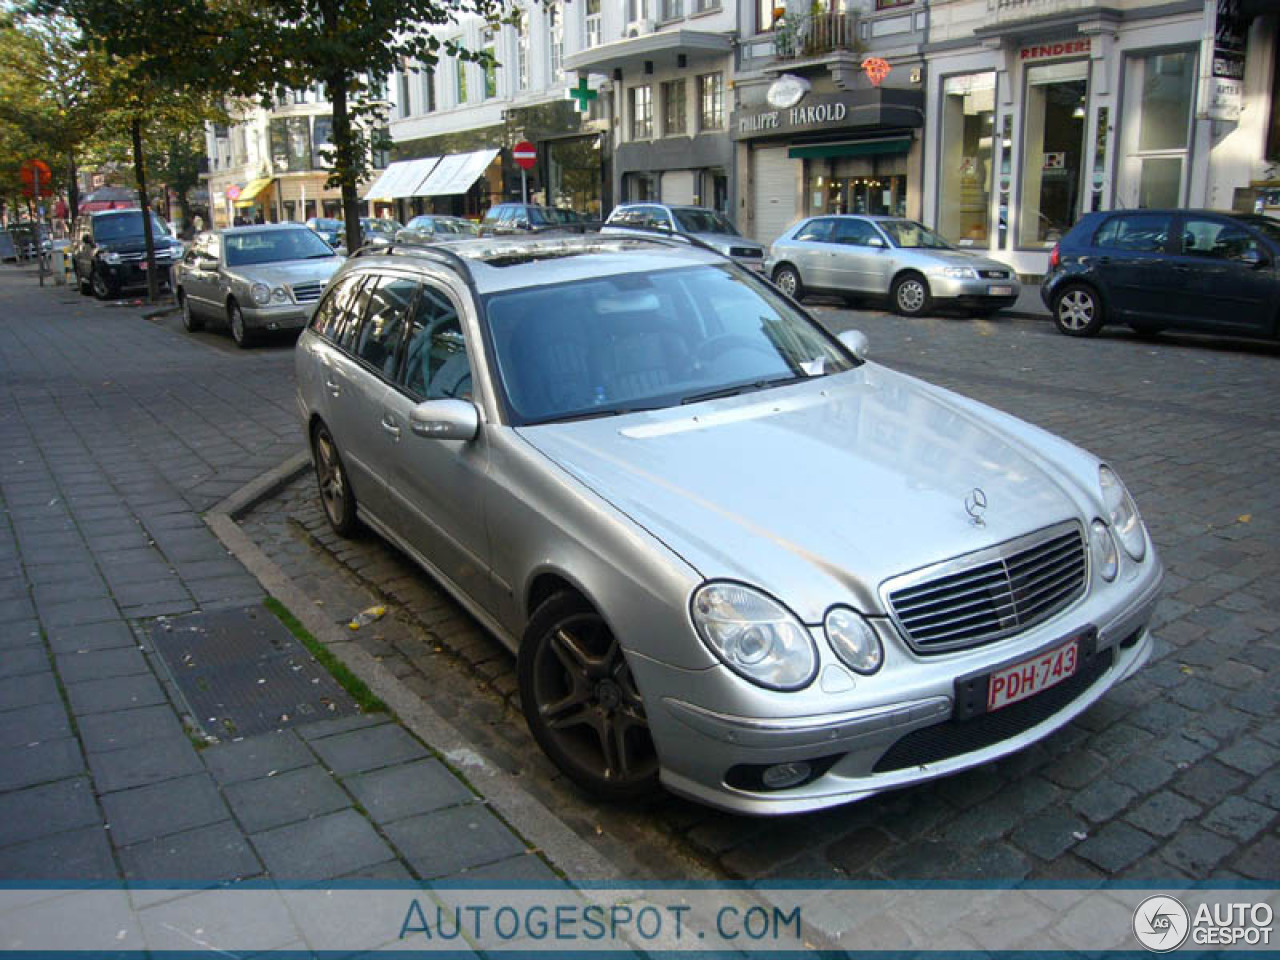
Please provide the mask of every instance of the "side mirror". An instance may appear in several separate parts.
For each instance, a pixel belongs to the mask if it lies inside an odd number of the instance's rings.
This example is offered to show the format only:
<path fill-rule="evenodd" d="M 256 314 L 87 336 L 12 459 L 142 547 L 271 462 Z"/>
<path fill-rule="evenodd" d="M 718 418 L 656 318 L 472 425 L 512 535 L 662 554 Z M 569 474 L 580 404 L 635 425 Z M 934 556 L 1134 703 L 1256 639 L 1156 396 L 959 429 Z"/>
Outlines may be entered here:
<path fill-rule="evenodd" d="M 869 350 L 869 341 L 866 335 L 860 330 L 852 329 L 843 332 L 838 335 L 840 342 L 860 361 L 866 360 Z"/>
<path fill-rule="evenodd" d="M 874 248 L 880 248 L 882 249 L 886 247 L 885 241 L 880 236 L 873 236 L 869 238 L 868 237 L 867 246 Z"/>
<path fill-rule="evenodd" d="M 478 408 L 471 402 L 453 398 L 446 398 L 425 401 L 414 407 L 410 414 L 410 428 L 415 435 L 430 439 L 470 441 L 478 435 L 480 422 Z"/>
<path fill-rule="evenodd" d="M 1256 248 L 1249 248 L 1240 253 L 1239 260 L 1252 269 L 1260 269 L 1269 265 L 1271 261 L 1261 251 Z"/>

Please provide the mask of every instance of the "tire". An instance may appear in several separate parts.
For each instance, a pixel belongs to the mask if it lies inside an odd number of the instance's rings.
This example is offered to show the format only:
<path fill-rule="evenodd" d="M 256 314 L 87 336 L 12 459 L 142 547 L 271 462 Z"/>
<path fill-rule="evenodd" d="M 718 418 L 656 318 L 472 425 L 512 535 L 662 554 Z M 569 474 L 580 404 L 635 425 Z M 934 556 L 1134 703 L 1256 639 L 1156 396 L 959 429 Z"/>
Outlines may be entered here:
<path fill-rule="evenodd" d="M 119 293 L 119 288 L 104 277 L 97 268 L 92 267 L 89 282 L 94 296 L 99 300 L 105 301 L 116 299 Z"/>
<path fill-rule="evenodd" d="M 932 299 L 928 284 L 924 277 L 917 273 L 912 272 L 903 274 L 896 278 L 891 289 L 891 299 L 894 311 L 903 316 L 916 317 L 926 314 L 932 306 Z"/>
<path fill-rule="evenodd" d="M 76 285 L 79 293 L 84 296 L 88 296 L 92 294 L 92 288 L 88 280 L 81 277 L 78 269 L 73 260 L 73 271 Z"/>
<path fill-rule="evenodd" d="M 204 326 L 204 321 L 200 318 L 195 316 L 188 297 L 180 287 L 177 294 L 181 310 L 183 327 L 188 333 L 200 332 Z"/>
<path fill-rule="evenodd" d="M 1105 323 L 1105 310 L 1100 297 L 1095 289 L 1085 284 L 1071 283 L 1063 286 L 1053 297 L 1053 317 L 1056 328 L 1064 335 L 1078 337 L 1090 337 L 1096 335 Z"/>
<path fill-rule="evenodd" d="M 563 773 L 584 790 L 602 800 L 623 801 L 640 799 L 657 792 L 659 766 L 641 697 L 619 645 L 600 614 L 575 593 L 563 592 L 551 596 L 535 611 L 524 634 L 518 657 L 518 678 L 521 704 L 528 726 L 539 746 Z"/>
<path fill-rule="evenodd" d="M 359 533 L 360 525 L 357 515 L 357 503 L 336 444 L 326 425 L 320 421 L 312 431 L 312 457 L 322 505 L 329 523 L 334 532 L 345 538 L 355 537 Z"/>
<path fill-rule="evenodd" d="M 255 339 L 255 334 L 245 323 L 242 311 L 238 303 L 233 298 L 227 305 L 228 320 L 233 340 L 240 349 L 247 349 L 254 345 Z"/>
<path fill-rule="evenodd" d="M 805 294 L 804 287 L 797 269 L 789 264 L 784 264 L 775 269 L 773 276 L 773 283 L 785 294 L 797 302 L 801 301 Z"/>

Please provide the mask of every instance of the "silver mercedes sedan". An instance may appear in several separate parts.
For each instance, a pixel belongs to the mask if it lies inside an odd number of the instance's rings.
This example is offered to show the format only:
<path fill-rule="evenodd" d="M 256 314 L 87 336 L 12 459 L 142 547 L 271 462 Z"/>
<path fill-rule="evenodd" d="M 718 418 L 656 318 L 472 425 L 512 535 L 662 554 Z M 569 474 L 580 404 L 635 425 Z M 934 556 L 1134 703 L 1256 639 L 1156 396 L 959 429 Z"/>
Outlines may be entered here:
<path fill-rule="evenodd" d="M 363 523 L 410 555 L 516 654 L 522 709 L 536 741 L 568 777 L 605 799 L 633 798 L 657 786 L 721 808 L 758 815 L 814 810 L 953 773 L 1015 752 L 1066 724 L 1141 666 L 1153 647 L 1148 627 L 1164 572 L 1135 505 L 1114 469 L 1081 449 L 999 411 L 871 362 L 860 333 L 836 337 L 753 272 L 674 237 L 587 236 L 477 240 L 356 255 L 339 271 L 297 346 L 298 398 L 328 519 L 338 533 L 353 536 Z"/>
<path fill-rule="evenodd" d="M 1021 288 L 1015 271 L 1006 264 L 957 248 L 916 221 L 884 216 L 831 215 L 809 218 L 794 225 L 773 244 L 764 269 L 783 292 L 798 300 L 810 292 L 888 297 L 893 309 L 905 316 L 925 315 L 937 302 L 961 307 L 983 316 L 1015 304 Z"/>
<path fill-rule="evenodd" d="M 199 331 L 209 319 L 225 321 L 237 346 L 249 348 L 263 331 L 296 330 L 304 327 L 328 280 L 343 260 L 313 229 L 299 223 L 276 223 L 232 228 L 198 235 L 175 270 L 174 287 L 187 332 Z"/>

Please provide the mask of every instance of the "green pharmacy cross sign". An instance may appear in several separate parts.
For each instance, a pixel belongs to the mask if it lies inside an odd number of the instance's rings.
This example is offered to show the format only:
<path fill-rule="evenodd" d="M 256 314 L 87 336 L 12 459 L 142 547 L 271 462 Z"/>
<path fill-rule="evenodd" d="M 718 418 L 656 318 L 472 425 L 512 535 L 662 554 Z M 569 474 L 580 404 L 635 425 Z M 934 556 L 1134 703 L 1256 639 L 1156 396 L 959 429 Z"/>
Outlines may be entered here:
<path fill-rule="evenodd" d="M 568 96 L 576 101 L 576 111 L 580 113 L 586 113 L 589 108 L 590 101 L 596 99 L 599 95 L 597 91 L 590 88 L 587 75 L 580 75 L 577 86 L 568 90 Z"/>

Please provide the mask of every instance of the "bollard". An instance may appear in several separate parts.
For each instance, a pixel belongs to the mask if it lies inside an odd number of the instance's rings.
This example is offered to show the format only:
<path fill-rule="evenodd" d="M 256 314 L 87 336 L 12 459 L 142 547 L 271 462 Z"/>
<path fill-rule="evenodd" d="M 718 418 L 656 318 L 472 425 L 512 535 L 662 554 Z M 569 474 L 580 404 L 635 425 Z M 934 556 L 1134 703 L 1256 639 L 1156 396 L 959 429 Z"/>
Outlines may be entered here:
<path fill-rule="evenodd" d="M 60 249 L 55 249 L 51 251 L 51 271 L 55 285 L 66 285 L 68 281 L 67 277 L 68 259 L 64 250 Z"/>

